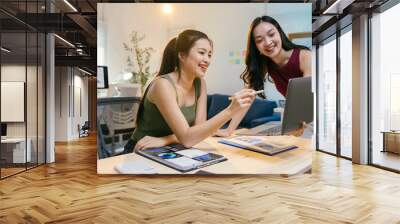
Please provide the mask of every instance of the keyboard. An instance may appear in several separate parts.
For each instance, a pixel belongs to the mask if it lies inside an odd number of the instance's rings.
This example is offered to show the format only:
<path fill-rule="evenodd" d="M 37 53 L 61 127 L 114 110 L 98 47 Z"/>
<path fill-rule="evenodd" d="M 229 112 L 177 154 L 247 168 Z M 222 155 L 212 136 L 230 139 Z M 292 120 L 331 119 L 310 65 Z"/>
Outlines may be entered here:
<path fill-rule="evenodd" d="M 278 135 L 281 135 L 282 126 L 280 125 L 276 125 L 260 131 L 255 134 L 259 135 L 272 136 Z"/>
<path fill-rule="evenodd" d="M 247 130 L 236 134 L 239 135 L 255 135 L 266 136 L 270 136 L 281 135 L 281 131 L 282 127 L 280 123 L 275 123 L 277 124 L 269 125 L 263 129 L 256 132 L 254 131 L 256 130 Z"/>

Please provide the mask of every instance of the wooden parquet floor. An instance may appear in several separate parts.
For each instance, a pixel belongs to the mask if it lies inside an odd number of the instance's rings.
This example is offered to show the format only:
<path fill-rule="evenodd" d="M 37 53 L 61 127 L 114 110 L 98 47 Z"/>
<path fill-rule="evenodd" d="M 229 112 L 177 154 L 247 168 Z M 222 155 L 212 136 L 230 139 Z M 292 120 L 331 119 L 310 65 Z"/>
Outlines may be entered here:
<path fill-rule="evenodd" d="M 150 176 L 96 175 L 96 140 L 94 136 L 79 141 L 56 145 L 56 163 L 39 167 L 0 181 L 0 223 L 173 223 L 308 223 L 400 223 L 400 175 L 368 166 L 351 165 L 351 162 L 318 152 L 314 153 L 313 173 L 294 177 L 247 176 Z"/>

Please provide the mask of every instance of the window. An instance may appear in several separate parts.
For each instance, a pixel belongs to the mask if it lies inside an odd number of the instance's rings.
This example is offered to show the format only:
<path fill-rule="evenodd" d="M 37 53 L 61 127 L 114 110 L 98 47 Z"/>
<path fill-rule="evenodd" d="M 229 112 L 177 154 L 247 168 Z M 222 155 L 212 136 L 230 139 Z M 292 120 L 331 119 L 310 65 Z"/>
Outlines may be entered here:
<path fill-rule="evenodd" d="M 349 26 L 343 30 L 340 39 L 340 123 L 340 154 L 345 157 L 352 158 L 352 33 L 351 26 Z"/>
<path fill-rule="evenodd" d="M 323 43 L 319 45 L 318 52 L 318 94 L 318 118 L 317 116 L 318 124 L 318 149 L 324 151 L 332 153 L 336 153 L 336 34 Z"/>
<path fill-rule="evenodd" d="M 372 35 L 371 52 L 371 97 L 370 101 L 371 107 L 370 115 L 371 123 L 372 152 L 371 157 L 372 164 L 373 164 L 396 170 L 400 170 L 400 155 L 392 152 L 385 151 L 383 136 L 383 132 L 394 130 L 400 130 L 400 102 L 398 98 L 400 94 L 400 69 L 398 60 L 400 49 L 399 40 L 400 34 L 396 28 L 399 20 L 400 22 L 400 3 L 393 7 L 379 14 L 375 14 L 371 20 L 371 31 Z M 400 153 L 400 144 L 397 148 L 399 149 L 397 153 Z"/>

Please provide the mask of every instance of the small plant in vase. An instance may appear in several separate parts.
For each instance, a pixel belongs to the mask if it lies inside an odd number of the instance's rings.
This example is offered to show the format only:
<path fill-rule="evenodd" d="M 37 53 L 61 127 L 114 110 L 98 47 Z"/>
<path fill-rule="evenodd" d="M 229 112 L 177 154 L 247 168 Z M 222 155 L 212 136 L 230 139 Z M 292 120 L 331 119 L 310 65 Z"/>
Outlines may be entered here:
<path fill-rule="evenodd" d="M 132 73 L 132 77 L 130 79 L 130 83 L 139 83 L 141 87 L 141 93 L 144 94 L 144 89 L 147 83 L 156 73 L 154 72 L 150 72 L 150 67 L 149 63 L 150 61 L 151 55 L 154 51 L 154 49 L 150 47 L 146 47 L 144 48 L 140 47 L 140 43 L 145 39 L 145 35 L 138 32 L 134 30 L 130 35 L 130 44 L 123 43 L 124 49 L 129 52 L 127 59 L 127 64 L 129 73 Z"/>

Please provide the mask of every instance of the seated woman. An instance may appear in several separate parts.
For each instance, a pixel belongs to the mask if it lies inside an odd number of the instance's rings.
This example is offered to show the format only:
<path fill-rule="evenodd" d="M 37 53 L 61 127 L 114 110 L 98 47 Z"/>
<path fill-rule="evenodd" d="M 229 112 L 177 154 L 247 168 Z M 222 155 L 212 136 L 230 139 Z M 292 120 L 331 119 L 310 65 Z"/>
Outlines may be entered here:
<path fill-rule="evenodd" d="M 206 85 L 204 77 L 210 62 L 213 51 L 212 43 L 206 34 L 195 30 L 185 30 L 168 43 L 164 51 L 160 70 L 157 76 L 148 87 L 145 92 L 139 107 L 137 118 L 137 126 L 130 140 L 125 147 L 125 153 L 148 148 L 165 146 L 174 143 L 179 143 L 187 147 L 190 147 L 200 142 L 213 134 L 236 114 L 248 109 L 255 97 L 255 91 L 250 89 L 244 89 L 234 94 L 231 101 L 230 105 L 210 120 L 206 120 L 206 109 L 207 101 Z"/>

